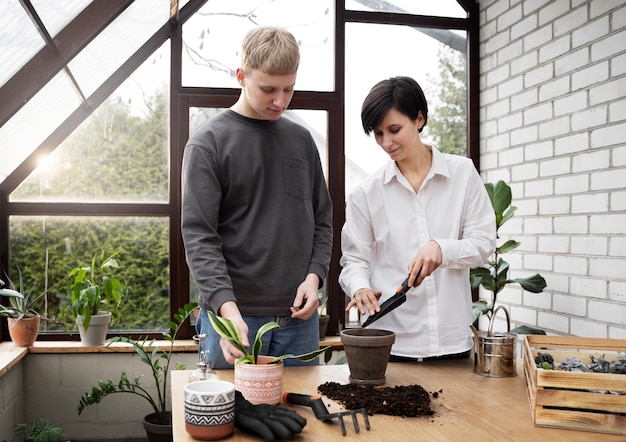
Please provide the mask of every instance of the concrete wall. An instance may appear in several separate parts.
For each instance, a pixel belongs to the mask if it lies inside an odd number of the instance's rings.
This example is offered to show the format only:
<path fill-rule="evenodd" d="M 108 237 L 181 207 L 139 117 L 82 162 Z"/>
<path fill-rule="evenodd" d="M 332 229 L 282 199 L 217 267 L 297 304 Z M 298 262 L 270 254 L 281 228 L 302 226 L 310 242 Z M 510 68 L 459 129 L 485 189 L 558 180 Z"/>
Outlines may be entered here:
<path fill-rule="evenodd" d="M 72 440 L 116 440 L 145 439 L 146 435 L 142 425 L 143 417 L 152 411 L 146 400 L 131 394 L 116 394 L 105 398 L 100 404 L 88 407 L 79 417 L 77 409 L 80 397 L 94 386 L 99 379 L 119 381 L 120 372 L 124 369 L 130 380 L 143 374 L 142 385 L 155 392 L 153 380 L 147 365 L 141 362 L 135 353 L 71 353 L 61 354 L 31 353 L 0 377 L 0 397 L 2 404 L 0 419 L 0 439 L 12 440 L 15 423 L 29 423 L 37 418 L 46 417 L 54 424 L 62 428 L 66 436 Z M 197 353 L 177 353 L 173 355 L 171 368 L 178 362 L 184 363 L 188 369 L 194 369 L 197 361 Z"/>
<path fill-rule="evenodd" d="M 19 423 L 24 422 L 24 413 L 25 395 L 23 389 L 24 358 L 10 369 L 0 376 L 0 441 L 5 440 L 11 440 L 15 423 Z"/>
<path fill-rule="evenodd" d="M 544 293 L 534 294 L 522 291 L 518 286 L 508 286 L 498 299 L 509 306 L 513 322 L 541 327 L 551 333 L 593 337 L 626 338 L 626 3 L 622 0 L 480 0 L 481 138 L 481 168 L 485 181 L 492 182 L 502 179 L 511 185 L 517 213 L 503 228 L 503 240 L 512 238 L 522 242 L 521 248 L 504 256 L 511 265 L 511 277 L 524 277 L 538 272 L 546 279 L 548 286 Z"/>

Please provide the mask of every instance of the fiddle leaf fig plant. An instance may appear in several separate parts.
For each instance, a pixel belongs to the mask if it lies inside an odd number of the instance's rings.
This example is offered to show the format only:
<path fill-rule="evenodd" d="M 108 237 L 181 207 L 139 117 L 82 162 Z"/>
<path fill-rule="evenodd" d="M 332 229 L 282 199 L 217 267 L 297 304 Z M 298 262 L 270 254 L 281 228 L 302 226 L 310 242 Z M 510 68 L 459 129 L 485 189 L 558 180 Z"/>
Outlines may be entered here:
<path fill-rule="evenodd" d="M 507 284 L 519 284 L 523 289 L 533 293 L 541 293 L 546 286 L 546 281 L 539 273 L 529 277 L 510 279 L 508 275 L 510 267 L 508 262 L 503 259 L 502 255 L 519 247 L 521 243 L 510 238 L 502 244 L 497 246 L 492 260 L 488 260 L 485 266 L 470 269 L 470 283 L 472 288 L 482 287 L 491 293 L 490 301 L 480 300 L 473 302 L 473 317 L 471 321 L 475 322 L 480 316 L 484 314 L 491 318 L 498 295 Z M 511 187 L 501 180 L 494 184 L 486 182 L 485 186 L 495 213 L 496 223 L 496 238 L 500 239 L 499 230 L 501 226 L 514 216 L 517 207 L 511 205 L 512 201 Z M 530 334 L 546 334 L 541 330 L 526 326 L 522 329 L 516 331 Z"/>
<path fill-rule="evenodd" d="M 228 319 L 217 315 L 211 311 L 207 311 L 212 326 L 217 333 L 222 337 L 230 341 L 240 350 L 244 353 L 244 356 L 236 360 L 235 364 L 256 364 L 259 355 L 262 348 L 262 342 L 261 337 L 269 331 L 281 327 L 278 323 L 272 321 L 264 324 L 258 330 L 250 350 L 243 345 L 241 336 L 234 322 Z M 287 354 L 273 357 L 275 358 L 269 363 L 276 363 L 285 359 L 294 358 L 304 362 L 310 362 L 325 353 L 331 351 L 331 346 L 326 347 L 304 354 L 299 355 Z"/>

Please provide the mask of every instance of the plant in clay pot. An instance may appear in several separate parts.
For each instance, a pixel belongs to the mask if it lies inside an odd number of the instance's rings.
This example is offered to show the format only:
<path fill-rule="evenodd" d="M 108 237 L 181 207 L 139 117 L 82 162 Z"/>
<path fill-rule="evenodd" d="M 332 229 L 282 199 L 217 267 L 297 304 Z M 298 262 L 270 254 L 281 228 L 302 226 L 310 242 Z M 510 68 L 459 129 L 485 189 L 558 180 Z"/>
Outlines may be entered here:
<path fill-rule="evenodd" d="M 124 287 L 118 278 L 112 275 L 114 269 L 118 269 L 119 265 L 115 257 L 117 253 L 99 262 L 95 255 L 89 266 L 73 268 L 67 277 L 66 286 L 66 291 L 70 301 L 69 309 L 79 328 L 81 339 L 85 345 L 103 345 L 109 325 L 119 320 L 120 314 L 120 304 L 124 296 Z M 92 324 L 101 327 L 97 336 L 92 336 L 87 332 Z"/>
<path fill-rule="evenodd" d="M 34 296 L 35 283 L 28 288 L 24 287 L 24 279 L 21 271 L 18 267 L 19 282 L 17 286 L 7 276 L 8 286 L 4 281 L 0 280 L 0 292 L 0 296 L 4 296 L 9 297 L 9 306 L 0 305 L 0 315 L 8 317 L 8 325 L 11 338 L 15 345 L 24 347 L 33 345 L 38 335 L 39 327 L 41 316 L 35 309 L 37 302 L 46 292 Z"/>
<path fill-rule="evenodd" d="M 502 255 L 519 247 L 521 243 L 512 239 L 510 239 L 496 247 L 493 259 L 488 261 L 485 266 L 470 269 L 470 283 L 472 288 L 482 287 L 491 293 L 489 301 L 481 300 L 473 302 L 473 313 L 472 322 L 476 322 L 480 316 L 484 314 L 491 319 L 494 311 L 498 295 L 507 284 L 517 283 L 525 290 L 534 293 L 541 293 L 546 286 L 546 281 L 541 275 L 537 274 L 524 278 L 510 279 L 508 275 L 509 269 L 509 263 L 503 259 Z M 496 219 L 496 237 L 499 238 L 499 228 L 512 218 L 517 208 L 511 205 L 512 201 L 512 195 L 511 188 L 504 182 L 500 180 L 494 184 L 486 182 L 485 186 L 493 207 Z M 523 326 L 510 331 L 514 333 L 537 334 L 545 334 L 544 330 Z"/>
<path fill-rule="evenodd" d="M 156 396 L 141 384 L 141 375 L 131 381 L 123 370 L 119 381 L 115 384 L 111 378 L 107 381 L 100 380 L 97 386 L 92 387 L 91 392 L 86 393 L 81 397 L 78 407 L 79 415 L 87 406 L 99 403 L 106 396 L 117 393 L 128 393 L 137 395 L 147 400 L 152 409 L 152 413 L 146 416 L 144 420 L 144 427 L 150 436 L 148 428 L 155 425 L 168 427 L 171 435 L 171 411 L 168 407 L 167 401 L 169 389 L 168 384 L 175 340 L 182 325 L 192 314 L 197 306 L 197 302 L 191 302 L 184 305 L 168 324 L 170 331 L 163 333 L 164 339 L 169 342 L 169 347 L 163 350 L 158 347 L 152 348 L 155 341 L 137 340 L 122 336 L 112 337 L 106 341 L 106 345 L 119 342 L 129 344 L 134 347 L 142 362 L 148 365 L 152 374 L 156 392 Z M 185 369 L 183 364 L 178 363 L 175 368 L 181 370 Z"/>
<path fill-rule="evenodd" d="M 232 342 L 245 355 L 236 360 L 234 368 L 234 378 L 235 388 L 241 392 L 245 399 L 254 404 L 264 403 L 273 405 L 280 402 L 282 394 L 283 359 L 294 358 L 307 363 L 332 350 L 330 346 L 304 354 L 298 355 L 288 354 L 276 356 L 264 356 L 259 354 L 262 348 L 262 336 L 269 331 L 281 327 L 278 323 L 272 321 L 265 324 L 259 328 L 250 349 L 246 348 L 243 344 L 237 327 L 231 320 L 218 316 L 214 312 L 208 311 L 209 318 L 213 328 L 220 336 Z"/>

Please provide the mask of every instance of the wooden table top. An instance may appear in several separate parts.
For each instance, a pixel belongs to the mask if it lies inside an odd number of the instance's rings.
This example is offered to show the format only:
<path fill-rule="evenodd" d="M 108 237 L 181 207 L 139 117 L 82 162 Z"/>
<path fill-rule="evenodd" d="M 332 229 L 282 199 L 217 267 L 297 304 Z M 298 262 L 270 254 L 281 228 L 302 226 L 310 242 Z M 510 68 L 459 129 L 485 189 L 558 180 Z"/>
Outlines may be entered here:
<path fill-rule="evenodd" d="M 473 373 L 473 363 L 471 359 L 433 361 L 410 363 L 389 363 L 386 374 L 387 386 L 419 384 L 429 393 L 442 390 L 437 398 L 432 399 L 431 409 L 435 412 L 434 416 L 409 418 L 383 415 L 370 416 L 371 431 L 366 431 L 363 425 L 359 434 L 355 434 L 351 419 L 345 419 L 347 435 L 343 437 L 338 424 L 318 421 L 309 407 L 293 406 L 298 413 L 307 419 L 307 425 L 295 441 L 347 441 L 415 440 L 418 434 L 420 440 L 449 441 L 512 441 L 565 440 L 569 442 L 594 440 L 611 441 L 624 441 L 624 436 L 554 428 L 535 427 L 532 421 L 521 361 L 517 361 L 517 376 L 502 378 L 485 377 Z M 297 393 L 316 394 L 318 385 L 331 381 L 348 384 L 349 368 L 346 364 L 285 368 L 283 390 Z M 183 386 L 188 381 L 190 370 L 172 372 L 173 429 L 175 442 L 191 442 L 195 440 L 185 432 Z M 236 430 L 226 441 L 262 441 L 257 437 Z M 233 370 L 217 370 L 220 380 L 233 381 Z M 323 396 L 330 412 L 345 410 L 340 405 Z M 358 422 L 362 424 L 362 415 Z"/>

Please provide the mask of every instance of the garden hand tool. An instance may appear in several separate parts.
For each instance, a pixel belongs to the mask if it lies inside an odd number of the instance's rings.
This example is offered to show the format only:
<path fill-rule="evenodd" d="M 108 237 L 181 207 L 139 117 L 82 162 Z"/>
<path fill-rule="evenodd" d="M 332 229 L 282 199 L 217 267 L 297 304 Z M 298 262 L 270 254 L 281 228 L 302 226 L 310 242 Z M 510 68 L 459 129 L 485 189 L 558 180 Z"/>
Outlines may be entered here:
<path fill-rule="evenodd" d="M 324 421 L 330 421 L 336 418 L 338 420 L 343 437 L 346 435 L 346 430 L 343 416 L 351 416 L 354 426 L 355 432 L 360 433 L 360 427 L 357 418 L 358 413 L 363 415 L 366 428 L 369 431 L 371 429 L 366 409 L 364 408 L 333 413 L 329 413 L 320 396 L 316 395 L 313 396 L 304 394 L 284 392 L 283 397 L 283 401 L 290 404 L 307 406 L 311 407 L 317 419 Z"/>
<path fill-rule="evenodd" d="M 366 321 L 362 325 L 362 327 L 366 327 L 372 323 L 388 313 L 398 307 L 405 302 L 407 298 L 406 294 L 410 288 L 409 283 L 410 274 L 396 290 L 395 294 L 380 305 L 380 310 L 372 315 L 370 315 Z M 417 274 L 415 280 L 417 280 L 419 276 L 421 269 Z"/>

